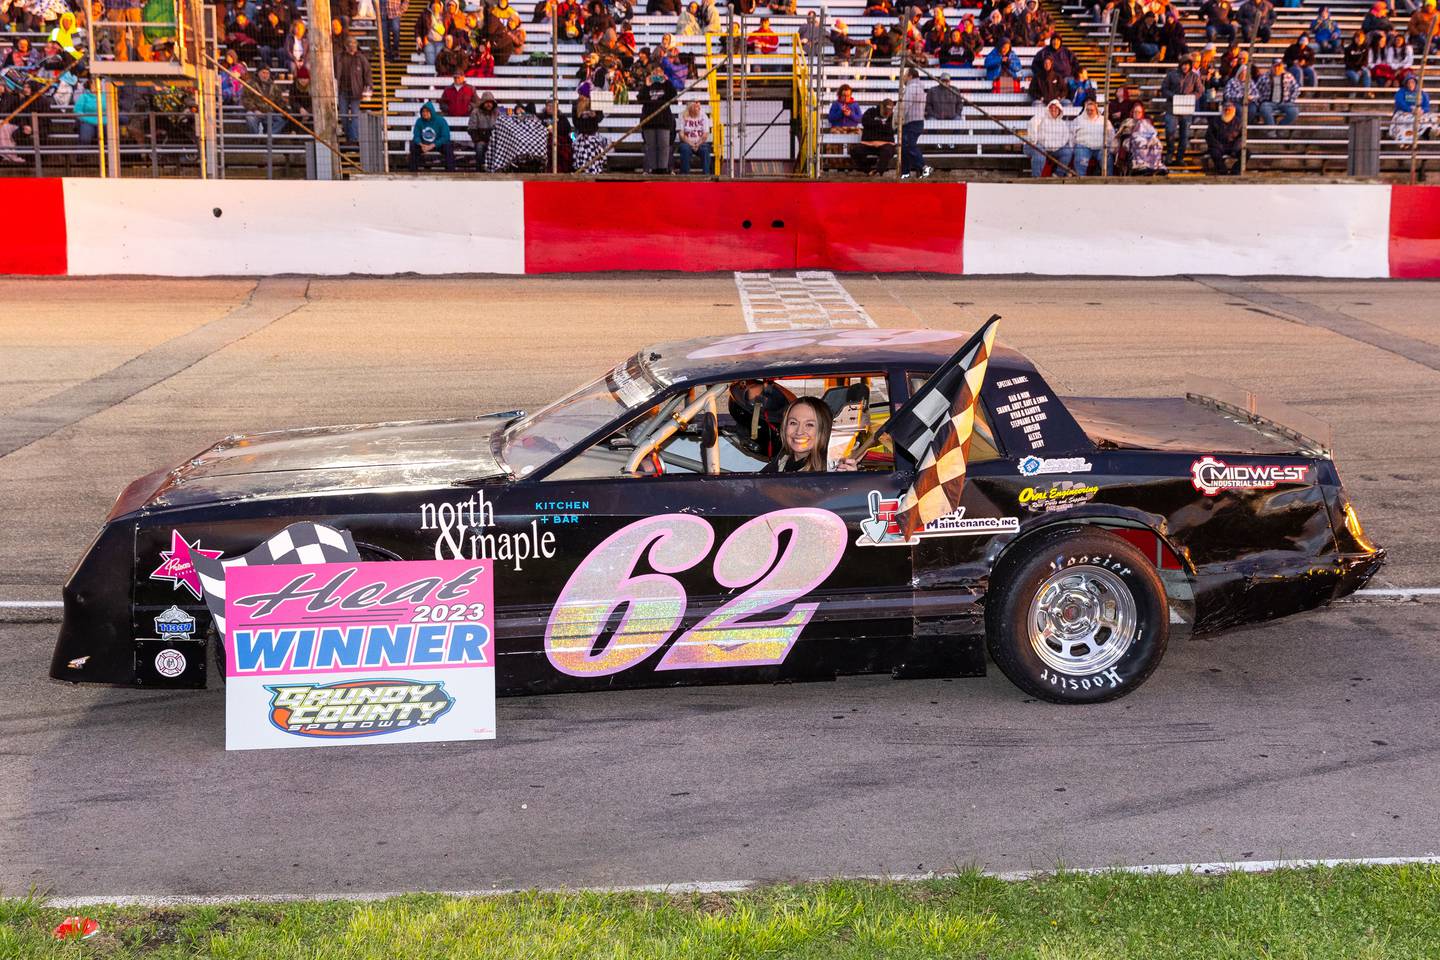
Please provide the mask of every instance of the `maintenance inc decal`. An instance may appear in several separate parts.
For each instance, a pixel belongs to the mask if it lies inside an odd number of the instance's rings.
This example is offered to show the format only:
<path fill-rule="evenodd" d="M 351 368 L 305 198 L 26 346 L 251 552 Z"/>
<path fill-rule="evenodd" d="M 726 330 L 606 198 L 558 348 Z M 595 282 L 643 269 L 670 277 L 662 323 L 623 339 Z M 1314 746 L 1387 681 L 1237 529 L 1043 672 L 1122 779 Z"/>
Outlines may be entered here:
<path fill-rule="evenodd" d="M 235 567 L 226 572 L 226 747 L 230 750 L 367 743 L 491 739 L 495 736 L 495 658 L 492 569 L 490 561 L 445 560 L 437 561 L 288 564 Z"/>

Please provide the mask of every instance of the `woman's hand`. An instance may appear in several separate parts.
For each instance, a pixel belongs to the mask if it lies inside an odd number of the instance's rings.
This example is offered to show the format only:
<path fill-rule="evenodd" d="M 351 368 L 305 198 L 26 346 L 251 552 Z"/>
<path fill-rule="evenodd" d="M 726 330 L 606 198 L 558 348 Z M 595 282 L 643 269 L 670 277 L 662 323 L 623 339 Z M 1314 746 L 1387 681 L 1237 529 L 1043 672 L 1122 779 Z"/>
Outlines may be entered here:
<path fill-rule="evenodd" d="M 837 460 L 834 470 L 837 472 L 854 472 L 858 470 L 858 466 L 857 461 L 853 458 L 848 457 Z"/>

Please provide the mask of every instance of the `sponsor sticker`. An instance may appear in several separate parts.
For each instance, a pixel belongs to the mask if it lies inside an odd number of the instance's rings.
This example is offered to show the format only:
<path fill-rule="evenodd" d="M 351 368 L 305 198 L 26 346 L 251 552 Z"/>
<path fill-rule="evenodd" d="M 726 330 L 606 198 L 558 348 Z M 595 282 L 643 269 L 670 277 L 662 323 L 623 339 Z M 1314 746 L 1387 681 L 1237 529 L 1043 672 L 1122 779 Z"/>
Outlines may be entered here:
<path fill-rule="evenodd" d="M 154 618 L 154 623 L 157 636 L 164 638 L 189 638 L 195 630 L 195 618 L 173 604 L 170 608 Z"/>
<path fill-rule="evenodd" d="M 860 521 L 861 534 L 855 542 L 855 546 L 900 546 L 911 545 L 923 538 L 941 536 L 986 536 L 1002 533 L 1018 533 L 1019 521 L 1017 517 L 966 517 L 964 505 L 926 524 L 915 536 L 907 540 L 903 537 L 898 518 L 900 507 L 900 498 L 884 498 L 878 490 L 869 493 L 869 517 Z"/>
<path fill-rule="evenodd" d="M 1240 464 L 1232 465 L 1212 456 L 1206 456 L 1193 462 L 1191 468 L 1193 486 L 1204 495 L 1214 497 L 1224 490 L 1243 489 L 1271 489 L 1280 484 L 1297 484 L 1306 483 L 1309 467 L 1302 464 Z"/>
<path fill-rule="evenodd" d="M 315 746 L 357 743 L 492 739 L 495 735 L 494 635 L 492 563 L 487 560 L 236 565 L 225 574 L 226 749 Z"/>
<path fill-rule="evenodd" d="M 1021 459 L 1018 471 L 1025 476 L 1032 476 L 1045 474 L 1091 472 L 1092 464 L 1083 457 L 1057 458 L 1043 458 L 1032 454 Z"/>
<path fill-rule="evenodd" d="M 183 674 L 187 666 L 187 660 L 183 653 L 172 648 L 168 648 L 159 652 L 155 658 L 154 665 L 157 673 L 166 678 L 173 679 Z"/>
<path fill-rule="evenodd" d="M 522 572 L 526 560 L 551 559 L 557 555 L 557 534 L 541 525 L 549 525 L 555 515 L 567 518 L 556 523 L 579 523 L 578 510 L 589 510 L 589 501 L 536 502 L 536 511 L 564 508 L 573 513 L 559 514 L 541 513 L 526 526 L 508 530 L 497 529 L 493 505 L 481 490 L 463 500 L 421 504 L 420 531 L 434 534 L 433 555 L 436 560 L 468 559 L 472 560 L 487 559 L 505 563 L 515 572 Z"/>
<path fill-rule="evenodd" d="M 202 597 L 202 588 L 194 561 L 195 557 L 216 558 L 221 557 L 222 551 L 201 549 L 199 539 L 191 544 L 176 530 L 172 530 L 172 541 L 170 550 L 161 552 L 161 564 L 149 575 L 150 579 L 170 581 L 176 590 L 185 589 L 197 600 Z"/>
<path fill-rule="evenodd" d="M 1099 486 L 1064 480 L 1056 480 L 1048 488 L 1036 486 L 1023 488 L 1018 495 L 1018 503 L 1030 512 L 1049 512 L 1062 510 L 1090 501 L 1099 490 Z"/>

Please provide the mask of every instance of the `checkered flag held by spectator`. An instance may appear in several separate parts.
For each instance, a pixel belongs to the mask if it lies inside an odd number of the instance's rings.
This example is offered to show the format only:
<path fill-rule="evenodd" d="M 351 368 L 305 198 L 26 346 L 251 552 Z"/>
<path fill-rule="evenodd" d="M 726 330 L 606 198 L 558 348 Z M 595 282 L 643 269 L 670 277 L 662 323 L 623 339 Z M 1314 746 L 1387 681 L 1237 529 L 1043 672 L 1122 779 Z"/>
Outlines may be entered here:
<path fill-rule="evenodd" d="M 897 519 L 907 540 L 929 523 L 954 511 L 960 505 L 976 406 L 998 327 L 999 315 L 994 315 L 951 357 L 886 425 L 897 447 L 904 450 L 920 465 L 913 484 L 904 494 Z"/>
<path fill-rule="evenodd" d="M 261 565 L 357 562 L 361 559 L 350 533 L 312 522 L 294 523 L 243 556 L 225 559 L 194 557 L 195 567 L 202 585 L 204 597 L 222 640 L 225 636 L 225 573 L 233 567 Z"/>

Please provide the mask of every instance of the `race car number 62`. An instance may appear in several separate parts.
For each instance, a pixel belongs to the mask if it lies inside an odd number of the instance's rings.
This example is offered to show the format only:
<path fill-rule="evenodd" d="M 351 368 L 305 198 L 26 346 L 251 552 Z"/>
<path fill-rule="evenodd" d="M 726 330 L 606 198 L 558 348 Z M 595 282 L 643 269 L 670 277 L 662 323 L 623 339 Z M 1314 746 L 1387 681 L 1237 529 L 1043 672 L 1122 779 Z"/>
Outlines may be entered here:
<path fill-rule="evenodd" d="M 612 534 L 585 558 L 562 590 L 545 633 L 546 654 L 556 669 L 571 676 L 600 677 L 634 667 L 661 647 L 683 623 L 688 599 L 683 585 L 670 575 L 692 568 L 708 555 L 716 537 L 709 521 L 689 514 L 668 514 L 640 520 Z M 782 662 L 819 605 L 796 602 L 823 582 L 838 565 L 847 541 L 845 522 L 833 512 L 811 508 L 795 508 L 772 512 L 749 520 L 736 529 L 716 551 L 712 572 L 717 583 L 730 590 L 749 587 L 692 626 L 670 646 L 655 670 L 774 665 Z M 608 641 L 597 650 L 595 644 L 622 603 L 626 610 Z M 646 556 L 656 573 L 634 575 L 637 564 Z M 792 536 L 778 560 L 781 533 L 788 530 Z M 774 617 L 756 620 L 763 613 L 780 610 Z"/>

